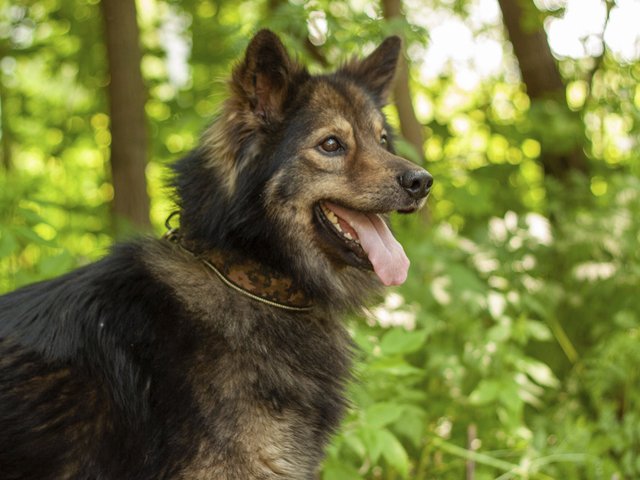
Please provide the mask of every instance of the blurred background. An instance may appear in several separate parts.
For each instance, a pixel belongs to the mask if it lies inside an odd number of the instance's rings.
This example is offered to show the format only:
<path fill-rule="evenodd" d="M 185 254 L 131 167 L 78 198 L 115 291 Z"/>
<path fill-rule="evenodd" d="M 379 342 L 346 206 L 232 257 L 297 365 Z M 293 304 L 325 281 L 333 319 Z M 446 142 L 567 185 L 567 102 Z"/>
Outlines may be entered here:
<path fill-rule="evenodd" d="M 181 0 L 0 0 L 0 293 L 65 272 L 103 256 L 114 240 L 142 230 L 159 236 L 172 205 L 165 183 L 168 164 L 193 148 L 224 97 L 229 70 L 257 28 L 268 27 L 279 33 L 290 50 L 314 72 L 333 68 L 351 55 L 368 53 L 389 33 L 404 36 L 405 56 L 387 114 L 399 133 L 401 154 L 429 168 L 437 180 L 428 208 L 418 215 L 393 218 L 395 228 L 412 261 L 410 279 L 350 325 L 358 350 L 357 379 L 350 391 L 354 407 L 331 446 L 323 470 L 323 479 L 640 479 L 640 67 L 640 0 L 342 0 Z"/>

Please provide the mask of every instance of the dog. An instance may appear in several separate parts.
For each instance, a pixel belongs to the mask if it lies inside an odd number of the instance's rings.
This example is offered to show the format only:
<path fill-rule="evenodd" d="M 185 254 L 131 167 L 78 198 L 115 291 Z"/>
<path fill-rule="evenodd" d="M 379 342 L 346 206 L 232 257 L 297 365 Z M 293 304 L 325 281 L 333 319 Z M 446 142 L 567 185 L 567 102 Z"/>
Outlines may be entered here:
<path fill-rule="evenodd" d="M 252 38 L 243 57 L 232 71 L 229 96 L 196 149 L 175 164 L 172 178 L 180 224 L 161 239 L 148 238 L 115 246 L 105 258 L 60 277 L 19 289 L 0 298 L 0 478 L 5 479 L 86 479 L 105 480 L 209 479 L 224 480 L 317 478 L 324 449 L 344 414 L 353 346 L 341 316 L 365 304 L 385 286 L 403 283 L 410 262 L 388 228 L 387 213 L 412 213 L 424 205 L 433 180 L 429 172 L 394 154 L 392 133 L 381 110 L 387 100 L 402 45 L 398 37 L 388 37 L 367 58 L 350 60 L 332 74 L 313 75 L 290 57 L 277 35 L 262 29 Z"/>

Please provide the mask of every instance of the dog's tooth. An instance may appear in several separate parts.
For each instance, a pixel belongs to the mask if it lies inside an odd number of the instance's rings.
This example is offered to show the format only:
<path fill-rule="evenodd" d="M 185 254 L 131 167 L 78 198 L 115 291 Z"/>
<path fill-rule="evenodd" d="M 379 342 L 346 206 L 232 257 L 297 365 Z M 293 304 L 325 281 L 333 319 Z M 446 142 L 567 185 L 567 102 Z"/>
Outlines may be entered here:
<path fill-rule="evenodd" d="M 338 222 L 337 215 L 336 217 L 335 213 L 323 205 L 322 210 L 327 219 L 333 224 L 336 225 Z"/>
<path fill-rule="evenodd" d="M 353 237 L 342 229 L 338 216 L 334 212 L 324 205 L 321 204 L 321 208 L 326 217 L 332 224 L 336 229 L 339 232 L 345 236 L 348 240 L 353 240 Z"/>

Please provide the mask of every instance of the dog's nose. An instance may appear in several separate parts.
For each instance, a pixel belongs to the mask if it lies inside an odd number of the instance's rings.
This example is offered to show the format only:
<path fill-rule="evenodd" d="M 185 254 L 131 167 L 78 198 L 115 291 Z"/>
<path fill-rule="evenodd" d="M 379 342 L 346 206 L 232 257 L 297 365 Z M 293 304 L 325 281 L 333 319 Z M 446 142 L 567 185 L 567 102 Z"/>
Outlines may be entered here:
<path fill-rule="evenodd" d="M 433 177 L 425 170 L 422 169 L 418 170 L 406 170 L 398 179 L 401 186 L 412 198 L 417 199 L 423 198 L 427 196 L 433 183 Z"/>

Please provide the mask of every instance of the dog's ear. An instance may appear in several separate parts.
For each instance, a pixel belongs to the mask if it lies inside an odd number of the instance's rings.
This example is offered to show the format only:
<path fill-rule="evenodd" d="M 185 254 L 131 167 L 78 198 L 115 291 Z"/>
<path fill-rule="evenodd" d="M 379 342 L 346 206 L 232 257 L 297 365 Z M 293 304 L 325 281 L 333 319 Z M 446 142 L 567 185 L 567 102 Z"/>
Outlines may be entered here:
<path fill-rule="evenodd" d="M 380 105 L 384 105 L 387 101 L 392 85 L 402 45 L 401 37 L 395 36 L 390 36 L 385 39 L 370 55 L 361 60 L 356 60 L 349 62 L 339 71 L 355 79 L 372 93 Z"/>
<path fill-rule="evenodd" d="M 291 60 L 284 46 L 278 37 L 271 31 L 263 29 L 256 34 L 247 47 L 244 60 L 234 69 L 232 86 L 236 94 L 241 96 L 248 103 L 249 107 L 262 121 L 269 122 L 280 118 L 293 75 L 302 68 Z"/>

